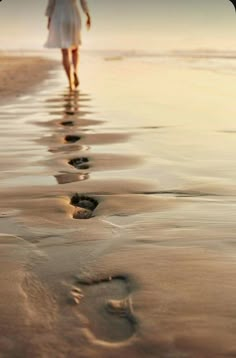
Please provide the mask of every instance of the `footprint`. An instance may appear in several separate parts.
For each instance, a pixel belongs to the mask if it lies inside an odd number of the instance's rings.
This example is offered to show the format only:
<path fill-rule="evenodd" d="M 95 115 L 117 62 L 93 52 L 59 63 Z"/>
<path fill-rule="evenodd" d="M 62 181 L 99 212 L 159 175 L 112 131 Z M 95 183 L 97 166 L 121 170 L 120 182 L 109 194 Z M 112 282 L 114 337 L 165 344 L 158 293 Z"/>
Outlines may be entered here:
<path fill-rule="evenodd" d="M 98 205 L 98 201 L 94 199 L 84 195 L 79 195 L 77 192 L 71 199 L 71 200 L 70 204 L 74 206 L 75 208 L 73 216 L 74 219 L 88 219 L 92 217 L 94 211 Z"/>
<path fill-rule="evenodd" d="M 60 123 L 62 124 L 60 125 L 67 126 L 74 126 L 74 122 L 72 121 L 64 121 Z"/>
<path fill-rule="evenodd" d="M 125 341 L 132 337 L 135 333 L 137 324 L 132 305 L 132 299 L 130 295 L 129 280 L 124 276 L 116 276 L 90 282 L 78 279 L 77 283 L 79 287 L 73 288 L 71 294 L 81 313 L 85 315 L 89 323 L 88 327 L 92 334 L 98 339 L 103 341 L 116 343 Z M 77 300 L 77 295 L 79 296 Z"/>
<path fill-rule="evenodd" d="M 89 169 L 89 165 L 87 164 L 89 161 L 89 159 L 85 157 L 80 157 L 82 158 L 78 158 L 72 159 L 68 162 L 69 164 L 77 169 L 82 170 Z"/>
<path fill-rule="evenodd" d="M 65 137 L 65 141 L 68 143 L 75 143 L 81 139 L 82 138 L 76 135 L 66 135 Z"/>

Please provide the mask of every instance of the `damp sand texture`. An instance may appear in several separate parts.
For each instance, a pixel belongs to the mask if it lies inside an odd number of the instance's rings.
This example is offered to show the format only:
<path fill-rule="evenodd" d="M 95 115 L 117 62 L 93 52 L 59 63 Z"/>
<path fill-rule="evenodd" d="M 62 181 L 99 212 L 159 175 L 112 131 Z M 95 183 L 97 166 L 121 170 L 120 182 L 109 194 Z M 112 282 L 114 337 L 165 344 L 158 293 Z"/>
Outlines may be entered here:
<path fill-rule="evenodd" d="M 81 89 L 75 92 L 67 91 L 63 70 L 46 59 L 49 72 L 41 72 L 37 58 L 29 60 L 38 67 L 37 85 L 29 84 L 35 73 L 32 66 L 32 76 L 25 76 L 16 98 L 15 89 L 11 81 L 0 80 L 0 88 L 7 87 L 0 110 L 0 196 L 0 355 L 7 358 L 24 357 L 139 358 L 200 358 L 220 358 L 236 356 L 236 298 L 235 278 L 236 274 L 235 215 L 235 132 L 235 83 L 227 69 L 228 63 L 224 56 L 219 61 L 219 53 L 210 63 L 208 57 L 195 58 L 194 53 L 189 57 L 123 57 L 123 61 L 104 61 L 102 54 L 97 54 L 96 60 L 85 53 L 81 65 Z M 5 65 L 4 77 L 14 62 L 14 56 Z M 16 67 L 14 71 L 14 83 L 21 81 Z M 126 81 L 121 81 L 121 72 Z"/>

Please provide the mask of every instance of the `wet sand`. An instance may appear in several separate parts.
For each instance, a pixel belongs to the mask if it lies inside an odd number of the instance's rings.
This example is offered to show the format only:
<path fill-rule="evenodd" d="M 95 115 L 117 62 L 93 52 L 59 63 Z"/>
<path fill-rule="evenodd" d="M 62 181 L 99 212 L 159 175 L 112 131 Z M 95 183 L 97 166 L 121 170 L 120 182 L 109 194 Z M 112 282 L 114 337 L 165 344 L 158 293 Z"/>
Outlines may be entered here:
<path fill-rule="evenodd" d="M 33 90 L 35 87 L 40 85 L 43 80 L 47 77 L 48 71 L 53 69 L 59 63 L 55 60 L 49 60 L 43 57 L 31 56 L 22 54 L 22 56 L 18 55 L 16 56 L 14 53 L 0 52 L 0 104 L 4 104 L 10 99 L 12 100 L 21 96 L 29 91 Z"/>
<path fill-rule="evenodd" d="M 132 357 L 195 358 L 236 357 L 236 299 L 235 276 L 236 272 L 235 245 L 235 202 L 234 127 L 235 111 L 233 92 L 234 84 L 227 74 L 193 68 L 187 63 L 180 69 L 178 64 L 131 62 L 112 62 L 86 57 L 82 61 L 81 90 L 71 93 L 66 90 L 64 74 L 59 69 L 50 74 L 35 93 L 1 107 L 0 120 L 1 151 L 0 202 L 0 277 L 1 283 L 0 310 L 0 352 L 5 357 L 54 357 L 109 358 Z M 126 83 L 118 82 L 121 73 L 128 75 Z M 137 73 L 143 73 L 143 77 L 134 82 Z M 224 101 L 218 102 L 224 94 Z M 176 92 L 177 83 L 181 88 Z"/>

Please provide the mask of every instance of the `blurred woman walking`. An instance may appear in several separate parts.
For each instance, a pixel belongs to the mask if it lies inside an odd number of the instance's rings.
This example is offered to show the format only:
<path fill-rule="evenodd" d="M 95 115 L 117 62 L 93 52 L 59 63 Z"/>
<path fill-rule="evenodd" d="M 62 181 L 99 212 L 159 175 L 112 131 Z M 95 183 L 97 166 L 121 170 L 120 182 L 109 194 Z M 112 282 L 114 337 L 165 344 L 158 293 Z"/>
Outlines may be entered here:
<path fill-rule="evenodd" d="M 79 86 L 78 68 L 79 62 L 79 47 L 81 43 L 81 31 L 82 23 L 79 9 L 77 4 L 77 0 L 49 0 L 45 15 L 48 17 L 48 31 L 49 29 L 48 38 L 45 47 L 50 48 L 60 48 L 62 52 L 62 63 L 66 73 L 69 82 L 69 86 L 71 90 Z M 86 0 L 79 0 L 83 11 L 87 17 L 87 29 L 89 30 L 91 26 L 91 18 Z"/>

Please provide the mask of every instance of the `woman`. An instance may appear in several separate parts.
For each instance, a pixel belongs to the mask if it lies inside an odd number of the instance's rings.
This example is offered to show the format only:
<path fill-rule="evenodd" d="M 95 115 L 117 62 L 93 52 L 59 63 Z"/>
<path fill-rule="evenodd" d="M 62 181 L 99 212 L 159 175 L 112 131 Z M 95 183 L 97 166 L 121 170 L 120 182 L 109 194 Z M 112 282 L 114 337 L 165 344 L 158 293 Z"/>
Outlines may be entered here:
<path fill-rule="evenodd" d="M 69 81 L 69 87 L 73 90 L 74 88 L 79 86 L 78 70 L 79 54 L 79 50 L 78 48 L 81 43 L 81 19 L 79 10 L 77 4 L 77 0 L 49 0 L 45 15 L 48 17 L 48 28 L 49 32 L 47 41 L 44 47 L 53 48 L 61 48 L 62 54 L 62 62 Z M 87 29 L 89 30 L 91 26 L 91 20 L 88 7 L 86 0 L 80 0 L 81 6 L 87 17 Z M 71 63 L 71 56 L 72 58 L 72 66 Z"/>

